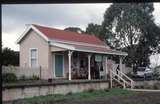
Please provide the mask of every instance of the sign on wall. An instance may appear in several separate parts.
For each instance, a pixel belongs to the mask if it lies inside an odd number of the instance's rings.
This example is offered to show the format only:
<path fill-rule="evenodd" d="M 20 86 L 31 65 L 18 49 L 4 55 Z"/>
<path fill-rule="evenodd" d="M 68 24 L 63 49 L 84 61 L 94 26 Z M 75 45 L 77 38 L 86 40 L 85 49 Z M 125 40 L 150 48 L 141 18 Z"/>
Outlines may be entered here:
<path fill-rule="evenodd" d="M 102 60 L 102 55 L 95 55 L 95 61 L 97 62 L 101 62 Z"/>

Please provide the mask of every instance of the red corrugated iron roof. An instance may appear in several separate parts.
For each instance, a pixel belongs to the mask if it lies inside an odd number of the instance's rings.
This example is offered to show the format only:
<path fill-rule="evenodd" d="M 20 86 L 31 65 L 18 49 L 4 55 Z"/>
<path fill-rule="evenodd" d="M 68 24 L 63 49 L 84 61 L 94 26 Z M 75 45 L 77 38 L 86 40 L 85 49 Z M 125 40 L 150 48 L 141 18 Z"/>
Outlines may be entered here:
<path fill-rule="evenodd" d="M 77 49 L 75 50 L 81 50 L 93 52 L 102 53 L 115 54 L 119 55 L 122 54 L 127 54 L 127 53 L 119 51 L 105 47 L 92 46 L 78 45 L 71 45 L 73 46 Z"/>
<path fill-rule="evenodd" d="M 46 36 L 50 39 L 54 39 L 53 40 L 55 39 L 69 41 L 80 42 L 92 44 L 101 45 L 106 45 L 105 43 L 95 36 L 94 35 L 84 34 L 84 33 L 82 34 L 74 32 L 71 32 L 63 30 L 56 29 L 48 27 L 36 25 L 34 23 L 33 25 Z"/>
<path fill-rule="evenodd" d="M 67 50 L 79 51 L 84 52 L 95 53 L 102 54 L 106 54 L 121 55 L 125 55 L 126 57 L 127 53 L 126 52 L 122 52 L 117 50 L 112 49 L 108 47 L 103 46 L 91 45 L 78 44 L 68 43 L 54 42 L 54 41 L 49 44 L 57 47 L 63 48 Z"/>
<path fill-rule="evenodd" d="M 113 51 L 109 48 L 105 47 L 101 47 L 91 46 L 77 45 L 72 45 L 77 49 L 88 50 L 93 51 L 106 52 L 111 52 Z"/>

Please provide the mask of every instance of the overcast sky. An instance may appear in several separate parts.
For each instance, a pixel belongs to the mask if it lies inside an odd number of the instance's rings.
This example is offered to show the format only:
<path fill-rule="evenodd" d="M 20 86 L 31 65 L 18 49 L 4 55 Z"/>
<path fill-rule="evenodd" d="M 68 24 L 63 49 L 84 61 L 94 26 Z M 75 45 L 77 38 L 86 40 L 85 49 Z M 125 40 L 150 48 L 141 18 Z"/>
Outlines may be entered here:
<path fill-rule="evenodd" d="M 2 5 L 2 41 L 3 46 L 6 46 L 11 48 L 15 50 L 19 50 L 18 44 L 17 46 L 15 43 L 16 39 L 22 34 L 26 27 L 25 24 L 34 24 L 32 23 L 39 24 L 49 26 L 57 28 L 63 29 L 66 27 L 71 27 L 69 26 L 76 27 L 74 26 L 79 27 L 84 30 L 86 29 L 87 24 L 91 22 L 99 24 L 102 22 L 103 18 L 103 13 L 105 12 L 106 8 L 108 8 L 110 4 L 106 3 L 108 4 L 48 4 L 50 5 L 45 4 L 25 5 Z"/>
<path fill-rule="evenodd" d="M 103 15 L 105 11 L 111 4 L 112 3 L 105 3 L 101 4 L 97 3 L 98 4 L 34 4 L 30 5 L 32 4 L 6 5 L 2 5 L 2 43 L 3 47 L 9 47 L 14 50 L 18 51 L 19 50 L 19 46 L 15 44 L 16 39 L 21 35 L 26 28 L 26 24 L 37 24 L 49 26 L 61 29 L 63 29 L 67 27 L 79 27 L 84 30 L 86 29 L 87 24 L 92 22 L 95 23 L 100 24 L 103 20 Z M 153 13 L 155 20 L 156 24 L 160 24 L 160 3 L 154 3 L 154 7 L 155 9 Z"/>

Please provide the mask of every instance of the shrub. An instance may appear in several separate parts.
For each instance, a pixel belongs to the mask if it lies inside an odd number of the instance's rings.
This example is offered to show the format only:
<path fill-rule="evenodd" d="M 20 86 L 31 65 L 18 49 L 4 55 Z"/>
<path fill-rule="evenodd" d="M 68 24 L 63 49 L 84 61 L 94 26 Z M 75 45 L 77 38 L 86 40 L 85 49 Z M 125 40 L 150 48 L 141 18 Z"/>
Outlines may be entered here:
<path fill-rule="evenodd" d="M 138 87 L 141 89 L 144 89 L 144 86 L 142 85 Z"/>
<path fill-rule="evenodd" d="M 5 82 L 16 82 L 17 80 L 17 78 L 15 74 L 13 73 L 4 73 L 6 74 L 2 74 L 2 81 Z"/>
<path fill-rule="evenodd" d="M 23 75 L 18 79 L 22 81 L 29 80 L 39 80 L 40 78 L 38 76 L 34 75 L 31 77 L 27 77 L 24 75 Z"/>
<path fill-rule="evenodd" d="M 158 89 L 160 88 L 155 84 L 154 86 L 153 84 L 153 89 L 157 90 Z"/>
<path fill-rule="evenodd" d="M 149 86 L 144 86 L 145 89 L 152 89 L 152 87 L 148 85 Z"/>
<path fill-rule="evenodd" d="M 39 80 L 41 78 L 37 77 L 39 76 L 33 75 L 31 79 L 34 80 Z"/>
<path fill-rule="evenodd" d="M 18 79 L 23 81 L 27 79 L 25 76 L 26 75 L 21 75 L 23 76 L 19 76 L 21 77 Z"/>
<path fill-rule="evenodd" d="M 133 88 L 138 89 L 139 89 L 139 86 L 136 86 Z"/>
<path fill-rule="evenodd" d="M 107 89 L 104 89 L 105 92 L 109 92 L 109 89 L 105 88 Z"/>
<path fill-rule="evenodd" d="M 94 92 L 95 90 L 91 88 L 92 89 L 88 89 L 87 92 Z"/>
<path fill-rule="evenodd" d="M 159 77 L 158 75 L 157 80 L 160 80 L 160 76 Z"/>
<path fill-rule="evenodd" d="M 74 93 L 71 92 L 69 92 L 65 95 L 72 95 Z"/>

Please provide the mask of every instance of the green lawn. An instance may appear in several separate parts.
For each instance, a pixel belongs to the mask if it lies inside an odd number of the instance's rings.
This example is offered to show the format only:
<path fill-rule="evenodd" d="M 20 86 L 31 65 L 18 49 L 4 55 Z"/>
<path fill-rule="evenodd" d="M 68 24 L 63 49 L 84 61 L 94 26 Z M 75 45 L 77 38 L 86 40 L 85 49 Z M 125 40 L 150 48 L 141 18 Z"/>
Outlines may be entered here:
<path fill-rule="evenodd" d="M 78 93 L 68 93 L 67 95 L 63 95 L 57 94 L 55 95 L 41 96 L 30 98 L 18 100 L 16 100 L 8 102 L 3 102 L 3 104 L 43 104 L 43 102 L 57 102 L 70 101 L 70 100 L 74 101 L 78 101 L 93 100 L 99 97 L 112 96 L 120 96 L 131 95 L 135 92 L 133 92 L 126 90 L 115 88 L 116 89 L 106 90 L 97 90 L 99 91 L 91 90 L 87 91 Z"/>

